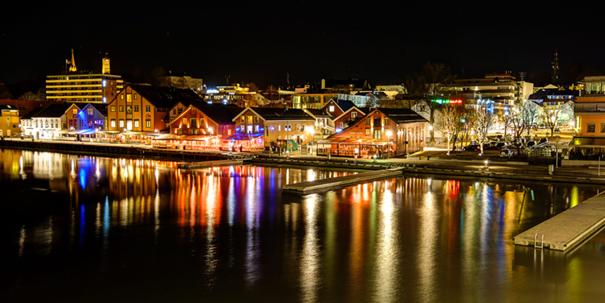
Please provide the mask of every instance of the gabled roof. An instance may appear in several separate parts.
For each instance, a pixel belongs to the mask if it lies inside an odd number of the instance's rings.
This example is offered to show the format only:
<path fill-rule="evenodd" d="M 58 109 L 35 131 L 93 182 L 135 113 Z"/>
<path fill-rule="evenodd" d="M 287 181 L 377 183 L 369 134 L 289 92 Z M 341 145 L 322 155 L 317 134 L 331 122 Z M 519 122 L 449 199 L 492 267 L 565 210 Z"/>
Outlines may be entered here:
<path fill-rule="evenodd" d="M 320 117 L 331 117 L 333 116 L 328 113 L 327 114 L 324 110 L 320 109 L 305 109 L 306 112 L 311 115 L 315 117 L 315 118 Z"/>
<path fill-rule="evenodd" d="M 90 104 L 86 104 L 83 108 L 82 106 L 82 110 L 84 110 L 88 107 L 92 107 L 94 108 L 103 115 L 106 116 L 107 116 L 108 111 L 107 110 L 108 107 L 107 104 L 96 104 L 88 103 Z"/>
<path fill-rule="evenodd" d="M 381 112 L 391 120 L 398 124 L 400 123 L 421 122 L 428 122 L 428 120 L 424 118 L 414 111 L 410 109 L 404 108 L 377 108 L 376 110 Z"/>
<path fill-rule="evenodd" d="M 212 104 L 202 104 L 201 106 L 199 105 L 196 106 L 199 110 L 203 112 L 209 117 L 215 121 L 220 124 L 232 123 L 234 118 L 242 111 L 242 108 L 234 105 Z"/>
<path fill-rule="evenodd" d="M 330 99 L 323 108 L 325 110 L 328 105 L 332 102 L 336 104 L 343 112 L 347 111 L 351 108 L 356 106 L 352 101 L 346 100 L 338 100 Z"/>
<path fill-rule="evenodd" d="M 268 108 L 256 107 L 252 108 L 248 107 L 241 112 L 232 120 L 234 120 L 242 114 L 247 110 L 251 110 L 258 115 L 265 121 L 270 120 L 316 120 L 302 109 L 282 108 Z"/>
<path fill-rule="evenodd" d="M 343 116 L 346 115 L 352 111 L 356 111 L 360 113 L 363 116 L 365 116 L 368 112 L 361 109 L 357 107 L 352 107 L 345 111 L 340 115 L 334 118 L 334 120 L 337 120 Z"/>
<path fill-rule="evenodd" d="M 73 105 L 77 107 L 75 104 L 69 103 L 54 103 L 46 106 L 31 115 L 32 118 L 57 118 L 63 116 L 69 108 Z"/>
<path fill-rule="evenodd" d="M 162 87 L 139 84 L 131 84 L 130 87 L 155 106 L 162 108 L 169 108 L 180 102 L 186 106 L 197 103 L 203 102 L 203 99 L 192 90 L 190 89 L 181 89 L 170 87 Z"/>

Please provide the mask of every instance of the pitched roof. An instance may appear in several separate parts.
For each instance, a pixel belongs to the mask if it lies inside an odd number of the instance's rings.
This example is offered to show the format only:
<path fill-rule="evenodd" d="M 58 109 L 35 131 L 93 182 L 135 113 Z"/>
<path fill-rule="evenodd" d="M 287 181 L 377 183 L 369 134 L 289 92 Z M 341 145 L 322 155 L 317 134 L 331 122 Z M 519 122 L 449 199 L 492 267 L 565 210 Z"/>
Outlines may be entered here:
<path fill-rule="evenodd" d="M 217 123 L 222 124 L 229 123 L 233 123 L 233 119 L 242 111 L 242 108 L 233 105 L 213 104 L 200 104 L 194 106 L 197 108 Z"/>
<path fill-rule="evenodd" d="M 301 109 L 275 108 L 262 108 L 256 107 L 258 108 L 250 108 L 255 112 L 260 115 L 263 119 L 268 120 L 314 120 L 314 118 Z"/>
<path fill-rule="evenodd" d="M 428 120 L 424 118 L 414 111 L 410 109 L 404 108 L 378 108 L 378 110 L 384 114 L 390 119 L 397 123 L 422 122 L 428 122 Z"/>
<path fill-rule="evenodd" d="M 107 112 L 108 105 L 106 104 L 94 104 L 90 103 L 88 104 L 82 108 L 84 110 L 87 106 L 91 106 L 93 107 L 102 114 L 102 115 L 107 116 L 108 110 Z"/>
<path fill-rule="evenodd" d="M 37 111 L 30 116 L 33 118 L 40 118 L 55 117 L 59 117 L 63 116 L 68 109 L 74 104 L 70 103 L 54 103 L 48 105 Z"/>
<path fill-rule="evenodd" d="M 181 89 L 170 87 L 162 87 L 139 84 L 131 84 L 130 87 L 141 95 L 156 107 L 165 108 L 169 108 L 180 102 L 187 106 L 193 104 L 203 102 L 203 99 L 192 90 L 190 89 Z"/>
<path fill-rule="evenodd" d="M 304 110 L 315 117 L 331 117 L 332 115 L 321 109 L 306 109 Z"/>

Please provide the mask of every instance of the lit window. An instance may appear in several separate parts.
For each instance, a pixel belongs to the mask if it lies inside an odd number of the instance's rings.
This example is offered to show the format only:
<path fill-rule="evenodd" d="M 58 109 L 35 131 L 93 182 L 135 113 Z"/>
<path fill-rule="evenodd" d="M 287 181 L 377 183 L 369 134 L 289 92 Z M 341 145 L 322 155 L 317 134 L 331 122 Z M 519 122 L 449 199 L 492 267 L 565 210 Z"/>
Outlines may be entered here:
<path fill-rule="evenodd" d="M 116 107 L 115 106 L 111 106 L 111 110 L 110 108 L 111 112 L 115 112 L 116 111 Z"/>
<path fill-rule="evenodd" d="M 120 119 L 119 122 L 119 128 L 124 128 L 124 120 Z"/>
<path fill-rule="evenodd" d="M 132 94 L 127 94 L 126 97 L 126 101 L 128 102 L 132 102 Z"/>
<path fill-rule="evenodd" d="M 151 128 L 151 120 L 150 119 L 146 119 L 146 128 Z"/>
<path fill-rule="evenodd" d="M 335 110 L 335 106 L 334 105 L 330 105 L 329 108 L 329 112 L 334 112 Z"/>
<path fill-rule="evenodd" d="M 139 119 L 135 119 L 134 122 L 134 126 L 135 128 L 139 128 L 140 127 L 140 123 Z"/>
<path fill-rule="evenodd" d="M 111 128 L 115 128 L 116 126 L 116 121 L 115 119 L 111 119 L 110 126 Z"/>
<path fill-rule="evenodd" d="M 124 112 L 124 107 L 123 106 L 119 106 L 119 112 Z"/>
<path fill-rule="evenodd" d="M 92 107 L 90 107 L 87 109 L 88 115 L 92 115 L 90 116 L 94 115 L 94 111 Z"/>
<path fill-rule="evenodd" d="M 351 117 L 352 119 L 356 119 L 357 115 L 357 112 L 353 111 L 352 113 L 351 111 Z"/>
<path fill-rule="evenodd" d="M 74 108 L 72 111 L 73 115 L 77 115 L 78 111 L 79 110 Z"/>

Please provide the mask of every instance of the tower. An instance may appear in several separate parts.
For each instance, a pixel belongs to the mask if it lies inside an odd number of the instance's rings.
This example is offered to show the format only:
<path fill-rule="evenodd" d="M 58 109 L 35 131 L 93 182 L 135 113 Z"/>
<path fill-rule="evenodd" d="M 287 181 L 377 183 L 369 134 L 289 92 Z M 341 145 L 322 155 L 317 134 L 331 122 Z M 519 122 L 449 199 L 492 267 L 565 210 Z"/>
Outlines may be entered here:
<path fill-rule="evenodd" d="M 77 72 L 77 67 L 75 61 L 75 57 L 73 47 L 71 50 L 71 59 L 69 67 L 69 72 Z"/>
<path fill-rule="evenodd" d="M 110 74 L 110 60 L 107 53 L 106 52 L 104 56 L 102 59 L 102 74 Z"/>
<path fill-rule="evenodd" d="M 560 71 L 559 64 L 558 53 L 555 49 L 553 61 L 551 62 L 552 74 L 552 80 L 553 84 L 558 84 L 559 80 L 559 69 Z"/>

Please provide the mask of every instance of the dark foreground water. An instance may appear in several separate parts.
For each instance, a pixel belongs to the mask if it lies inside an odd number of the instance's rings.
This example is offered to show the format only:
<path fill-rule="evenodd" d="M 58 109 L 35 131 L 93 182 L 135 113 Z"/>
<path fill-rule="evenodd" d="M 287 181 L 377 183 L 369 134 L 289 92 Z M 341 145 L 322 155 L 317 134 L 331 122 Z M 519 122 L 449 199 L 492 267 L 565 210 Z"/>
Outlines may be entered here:
<path fill-rule="evenodd" d="M 511 239 L 513 235 L 595 194 L 598 188 L 582 186 L 473 181 L 427 178 L 400 178 L 374 182 L 331 192 L 300 197 L 282 195 L 280 189 L 283 184 L 346 174 L 341 172 L 246 166 L 224 167 L 192 171 L 180 171 L 175 162 L 84 157 L 59 154 L 0 150 L 0 257 L 1 263 L 0 302 L 265 302 L 269 301 L 286 302 L 403 302 L 601 302 L 605 296 L 605 236 L 602 232 L 572 254 L 564 255 L 513 247 Z"/>

